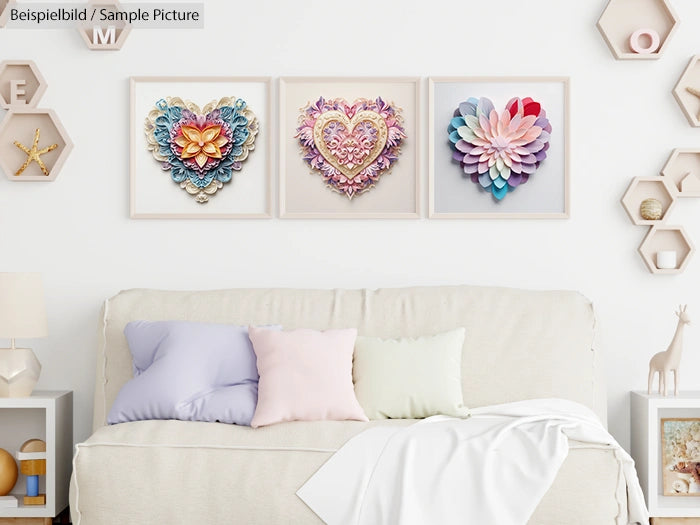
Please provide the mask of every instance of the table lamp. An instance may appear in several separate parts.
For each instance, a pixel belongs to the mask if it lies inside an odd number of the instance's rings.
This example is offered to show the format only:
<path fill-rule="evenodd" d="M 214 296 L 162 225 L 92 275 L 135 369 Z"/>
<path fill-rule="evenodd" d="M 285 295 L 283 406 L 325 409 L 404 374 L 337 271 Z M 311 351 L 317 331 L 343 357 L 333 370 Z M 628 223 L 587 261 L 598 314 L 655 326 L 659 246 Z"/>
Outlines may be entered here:
<path fill-rule="evenodd" d="M 25 397 L 30 395 L 39 378 L 41 366 L 33 351 L 28 348 L 15 348 L 15 338 L 35 338 L 48 336 L 45 305 L 41 275 L 37 273 L 0 273 L 0 338 L 11 339 L 11 348 L 0 348 L 0 397 Z"/>

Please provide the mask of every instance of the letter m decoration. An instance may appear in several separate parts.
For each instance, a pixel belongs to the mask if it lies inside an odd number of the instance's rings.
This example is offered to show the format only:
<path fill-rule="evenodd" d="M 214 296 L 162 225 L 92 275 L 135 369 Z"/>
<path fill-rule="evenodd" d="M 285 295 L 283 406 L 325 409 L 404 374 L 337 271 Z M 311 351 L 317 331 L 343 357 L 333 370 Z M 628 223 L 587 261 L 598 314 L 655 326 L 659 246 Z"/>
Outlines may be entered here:
<path fill-rule="evenodd" d="M 106 45 L 114 45 L 116 41 L 116 26 L 108 26 L 104 32 L 102 26 L 93 26 L 92 41 L 93 46 Z"/>
<path fill-rule="evenodd" d="M 87 47 L 92 50 L 119 50 L 123 45 L 131 29 L 130 25 L 123 21 L 110 18 L 102 18 L 104 12 L 114 12 L 120 10 L 120 5 L 116 2 L 111 2 L 99 0 L 89 1 L 87 8 L 87 20 L 80 25 L 79 31 Z"/>

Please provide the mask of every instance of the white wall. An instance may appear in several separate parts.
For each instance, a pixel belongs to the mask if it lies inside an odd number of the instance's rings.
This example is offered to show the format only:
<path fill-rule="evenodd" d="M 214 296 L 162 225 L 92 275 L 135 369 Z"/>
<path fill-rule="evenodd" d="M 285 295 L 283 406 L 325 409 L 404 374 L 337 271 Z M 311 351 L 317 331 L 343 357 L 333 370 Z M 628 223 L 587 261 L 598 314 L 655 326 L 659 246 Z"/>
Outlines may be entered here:
<path fill-rule="evenodd" d="M 696 21 L 700 19 L 700 2 L 673 0 L 682 23 L 662 60 L 650 62 L 615 61 L 594 25 L 607 0 L 568 1 L 550 0 L 431 1 L 401 0 L 224 2 L 207 1 L 206 29 L 186 31 L 133 30 L 121 52 L 89 52 L 75 31 L 0 30 L 0 59 L 34 59 L 50 85 L 40 105 L 56 109 L 76 146 L 55 183 L 19 184 L 0 178 L 0 270 L 44 272 L 47 291 L 51 337 L 31 342 L 45 368 L 38 387 L 75 390 L 75 437 L 83 440 L 90 430 L 98 310 L 102 300 L 124 288 L 145 287 L 190 289 L 247 286 L 372 287 L 462 283 L 579 290 L 592 299 L 597 309 L 600 346 L 607 368 L 610 429 L 625 446 L 629 441 L 628 390 L 645 388 L 648 358 L 668 344 L 675 327 L 674 306 L 687 302 L 690 315 L 700 322 L 700 256 L 679 276 L 649 275 L 636 251 L 646 230 L 631 225 L 618 201 L 633 176 L 658 174 L 673 147 L 697 147 L 700 131 L 690 128 L 670 92 L 691 56 L 698 51 Z M 572 79 L 572 218 L 567 221 L 292 221 L 137 221 L 128 219 L 128 76 L 133 75 L 215 75 L 569 75 Z M 700 388 L 700 328 L 696 324 L 687 330 L 682 388 Z M 700 201 L 682 201 L 671 219 L 684 224 L 700 244 Z M 423 178 L 427 179 L 427 159 L 424 155 Z"/>

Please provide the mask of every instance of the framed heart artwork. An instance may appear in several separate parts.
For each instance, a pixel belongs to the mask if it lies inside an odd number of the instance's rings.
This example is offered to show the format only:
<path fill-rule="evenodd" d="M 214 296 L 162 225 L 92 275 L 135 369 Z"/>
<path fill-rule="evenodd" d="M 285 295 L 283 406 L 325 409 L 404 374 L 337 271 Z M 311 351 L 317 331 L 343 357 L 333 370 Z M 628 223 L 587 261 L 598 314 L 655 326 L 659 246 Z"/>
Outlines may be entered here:
<path fill-rule="evenodd" d="M 538 218 L 565 219 L 569 217 L 569 79 L 560 77 L 494 78 L 459 78 L 429 78 L 429 217 L 434 218 Z"/>
<path fill-rule="evenodd" d="M 419 78 L 315 78 L 288 77 L 280 79 L 280 183 L 280 218 L 418 218 L 420 214 Z"/>
<path fill-rule="evenodd" d="M 270 121 L 270 79 L 245 77 L 132 77 L 130 81 L 131 109 L 130 174 L 130 217 L 135 218 L 271 218 L 272 188 L 271 184 L 272 128 Z"/>

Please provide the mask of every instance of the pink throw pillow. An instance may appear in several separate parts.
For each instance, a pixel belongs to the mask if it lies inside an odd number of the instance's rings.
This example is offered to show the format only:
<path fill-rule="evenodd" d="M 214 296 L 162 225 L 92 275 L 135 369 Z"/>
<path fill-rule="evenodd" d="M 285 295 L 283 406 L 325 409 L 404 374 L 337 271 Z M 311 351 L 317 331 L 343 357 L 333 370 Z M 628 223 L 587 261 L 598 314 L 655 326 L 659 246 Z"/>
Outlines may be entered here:
<path fill-rule="evenodd" d="M 259 327 L 249 326 L 249 334 L 257 359 L 257 366 L 260 377 L 258 388 L 258 402 L 251 424 L 254 428 L 280 422 L 298 420 L 308 421 L 319 420 L 368 420 L 355 395 L 352 377 L 352 361 L 357 329 L 339 329 L 323 331 L 300 329 L 289 331 L 277 331 Z"/>

